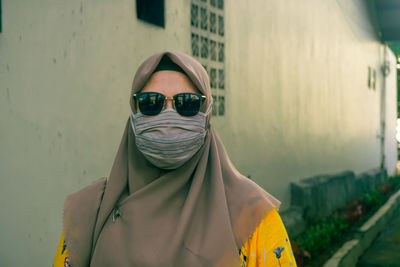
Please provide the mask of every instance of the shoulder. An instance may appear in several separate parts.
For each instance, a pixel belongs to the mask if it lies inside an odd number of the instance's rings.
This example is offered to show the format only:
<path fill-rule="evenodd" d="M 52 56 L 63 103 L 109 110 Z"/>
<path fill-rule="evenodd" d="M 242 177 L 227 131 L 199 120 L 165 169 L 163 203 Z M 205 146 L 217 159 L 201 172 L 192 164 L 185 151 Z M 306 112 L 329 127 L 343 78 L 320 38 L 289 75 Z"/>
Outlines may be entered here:
<path fill-rule="evenodd" d="M 98 211 L 102 200 L 107 180 L 108 179 L 104 177 L 97 180 L 90 185 L 85 187 L 74 193 L 68 195 L 64 203 L 63 218 L 63 231 L 66 245 L 69 249 L 69 257 L 75 261 L 84 265 L 88 262 L 88 257 L 90 253 L 93 231 L 97 218 Z"/>
<path fill-rule="evenodd" d="M 108 179 L 104 177 L 95 181 L 90 185 L 83 188 L 78 191 L 67 196 L 64 203 L 63 220 L 64 227 L 70 224 L 75 224 L 82 220 L 78 217 L 82 216 L 87 217 L 91 213 L 96 212 L 99 206 L 103 196 L 107 180 Z"/>
<path fill-rule="evenodd" d="M 231 174 L 224 177 L 224 185 L 226 189 L 228 197 L 234 202 L 239 205 L 255 203 L 260 201 L 267 202 L 269 207 L 268 210 L 275 208 L 279 209 L 281 202 L 254 181 L 246 177 L 236 170 L 237 169 L 232 168 L 233 170 Z"/>
<path fill-rule="evenodd" d="M 94 198 L 95 199 L 100 197 L 101 198 L 104 191 L 106 184 L 107 180 L 106 176 L 95 181 L 91 184 L 67 196 L 67 200 L 89 200 Z"/>

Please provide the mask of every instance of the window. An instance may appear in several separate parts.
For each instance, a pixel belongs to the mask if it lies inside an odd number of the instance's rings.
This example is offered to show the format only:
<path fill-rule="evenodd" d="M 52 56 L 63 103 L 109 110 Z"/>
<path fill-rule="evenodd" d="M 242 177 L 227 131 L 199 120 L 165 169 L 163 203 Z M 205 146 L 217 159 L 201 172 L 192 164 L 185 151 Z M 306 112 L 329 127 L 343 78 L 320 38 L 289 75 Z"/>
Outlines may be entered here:
<path fill-rule="evenodd" d="M 142 20 L 154 25 L 165 28 L 165 19 L 164 0 L 138 0 L 136 1 L 136 5 L 137 15 L 138 19 Z"/>
<path fill-rule="evenodd" d="M 191 19 L 191 40 L 192 56 L 196 58 L 205 68 L 208 72 L 210 79 L 210 86 L 212 91 L 212 95 L 214 103 L 212 112 L 213 116 L 222 116 L 225 114 L 226 106 L 225 108 L 226 91 L 225 52 L 224 6 L 224 0 L 192 0 L 190 9 Z"/>

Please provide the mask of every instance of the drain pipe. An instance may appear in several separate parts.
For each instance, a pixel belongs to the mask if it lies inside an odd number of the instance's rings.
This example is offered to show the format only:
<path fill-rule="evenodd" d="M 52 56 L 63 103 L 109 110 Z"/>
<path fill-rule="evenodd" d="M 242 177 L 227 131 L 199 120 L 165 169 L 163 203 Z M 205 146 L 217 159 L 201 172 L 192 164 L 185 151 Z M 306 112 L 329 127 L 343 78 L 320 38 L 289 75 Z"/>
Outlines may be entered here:
<path fill-rule="evenodd" d="M 383 59 L 383 63 L 381 67 L 381 71 L 383 76 L 382 82 L 381 99 L 380 122 L 381 129 L 379 139 L 380 137 L 381 149 L 381 157 L 380 168 L 383 172 L 384 174 L 386 170 L 385 153 L 385 144 L 386 122 L 386 77 L 389 75 L 390 71 L 390 63 L 387 59 L 387 53 L 388 45 L 386 41 L 384 44 Z"/>

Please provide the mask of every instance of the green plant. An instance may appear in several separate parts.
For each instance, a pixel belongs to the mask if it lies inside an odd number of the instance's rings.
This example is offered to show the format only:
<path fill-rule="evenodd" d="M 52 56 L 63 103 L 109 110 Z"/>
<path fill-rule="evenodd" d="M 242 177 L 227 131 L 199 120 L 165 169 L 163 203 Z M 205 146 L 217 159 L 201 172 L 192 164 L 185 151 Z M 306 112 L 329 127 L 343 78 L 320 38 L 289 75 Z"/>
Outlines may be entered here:
<path fill-rule="evenodd" d="M 319 222 L 307 228 L 306 230 L 296 241 L 300 249 L 306 251 L 312 255 L 316 255 L 328 247 L 333 242 L 339 239 L 343 234 L 349 227 L 345 219 L 338 215 L 334 214 L 323 219 Z"/>
<path fill-rule="evenodd" d="M 400 57 L 400 42 L 389 42 L 389 44 L 388 42 L 389 46 L 395 54 L 397 56 L 395 57 Z"/>
<path fill-rule="evenodd" d="M 400 189 L 400 175 L 397 175 L 388 179 L 388 182 L 392 184 L 395 190 L 396 190 Z"/>
<path fill-rule="evenodd" d="M 369 210 L 378 205 L 381 204 L 384 198 L 384 194 L 379 190 L 378 189 L 374 189 L 369 191 L 364 195 L 363 195 L 362 199 L 367 209 L 368 210 Z"/>
<path fill-rule="evenodd" d="M 347 234 L 352 226 L 359 222 L 365 215 L 370 210 L 381 205 L 392 192 L 400 189 L 400 175 L 390 178 L 375 188 L 365 193 L 360 197 L 354 199 L 341 208 L 327 217 L 321 219 L 309 225 L 305 231 L 297 237 L 296 237 L 292 243 L 294 253 L 299 266 L 304 266 L 309 263 L 314 262 L 316 257 L 322 256 L 334 246 L 338 241 L 343 239 Z"/>

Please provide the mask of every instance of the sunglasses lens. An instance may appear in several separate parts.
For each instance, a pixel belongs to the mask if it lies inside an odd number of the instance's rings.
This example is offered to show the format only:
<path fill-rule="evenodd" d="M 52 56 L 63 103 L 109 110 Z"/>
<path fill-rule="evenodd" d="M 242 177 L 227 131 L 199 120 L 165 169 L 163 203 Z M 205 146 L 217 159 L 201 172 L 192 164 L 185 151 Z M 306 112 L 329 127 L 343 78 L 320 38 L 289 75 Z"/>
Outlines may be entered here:
<path fill-rule="evenodd" d="M 174 96 L 175 106 L 176 110 L 180 115 L 185 116 L 193 116 L 197 114 L 199 112 L 202 101 L 202 99 L 201 95 L 192 93 L 182 93 Z"/>
<path fill-rule="evenodd" d="M 163 107 L 165 98 L 162 94 L 151 92 L 146 92 L 144 93 L 140 93 L 136 95 L 136 99 L 137 99 L 140 112 L 145 115 L 155 115 L 160 113 Z"/>

